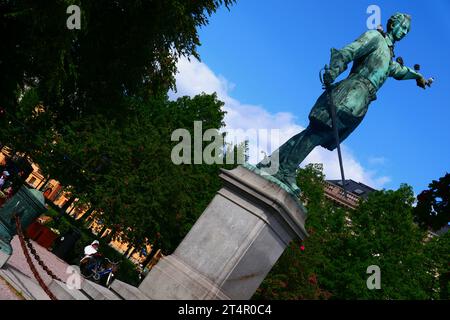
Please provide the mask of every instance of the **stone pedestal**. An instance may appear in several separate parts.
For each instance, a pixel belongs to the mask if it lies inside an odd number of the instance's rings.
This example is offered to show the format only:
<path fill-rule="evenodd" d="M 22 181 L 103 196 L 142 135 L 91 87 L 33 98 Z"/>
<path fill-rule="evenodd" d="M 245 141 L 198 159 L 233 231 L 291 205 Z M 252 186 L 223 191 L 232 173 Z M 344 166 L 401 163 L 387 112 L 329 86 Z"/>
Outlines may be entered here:
<path fill-rule="evenodd" d="M 173 254 L 163 258 L 155 265 L 138 288 L 152 299 L 250 299 L 289 243 L 295 237 L 303 239 L 308 235 L 304 229 L 305 215 L 303 207 L 289 194 L 279 186 L 243 167 L 239 167 L 230 171 L 223 170 L 220 176 L 224 182 L 224 187 L 220 190 Z"/>

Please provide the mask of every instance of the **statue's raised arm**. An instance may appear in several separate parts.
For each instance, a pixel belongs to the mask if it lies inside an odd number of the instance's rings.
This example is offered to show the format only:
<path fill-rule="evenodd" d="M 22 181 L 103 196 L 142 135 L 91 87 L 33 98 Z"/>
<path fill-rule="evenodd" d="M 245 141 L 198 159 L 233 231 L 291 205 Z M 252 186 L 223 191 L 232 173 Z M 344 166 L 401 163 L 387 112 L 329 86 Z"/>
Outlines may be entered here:
<path fill-rule="evenodd" d="M 366 32 L 353 42 L 349 44 L 343 48 L 339 50 L 332 48 L 331 53 L 330 62 L 328 72 L 324 76 L 324 80 L 327 85 L 333 83 L 334 81 L 339 75 L 347 70 L 348 64 L 363 57 L 368 55 L 376 49 L 378 45 L 378 39 L 380 35 L 378 31 L 371 30 Z"/>

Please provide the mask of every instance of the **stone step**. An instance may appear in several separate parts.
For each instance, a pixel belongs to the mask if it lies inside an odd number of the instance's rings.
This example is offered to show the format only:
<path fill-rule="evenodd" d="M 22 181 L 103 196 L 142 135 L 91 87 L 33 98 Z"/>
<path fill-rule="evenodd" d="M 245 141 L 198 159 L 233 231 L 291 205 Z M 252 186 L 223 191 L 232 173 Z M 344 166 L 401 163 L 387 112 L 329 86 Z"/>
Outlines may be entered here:
<path fill-rule="evenodd" d="M 35 280 L 30 277 L 14 267 L 8 264 L 7 264 L 0 269 L 0 276 L 10 285 L 21 295 L 27 300 L 50 300 L 50 298 Z"/>
<path fill-rule="evenodd" d="M 49 289 L 58 300 L 90 300 L 89 297 L 88 297 L 79 290 L 75 288 L 70 288 L 65 284 L 57 280 L 53 279 L 48 286 Z"/>
<path fill-rule="evenodd" d="M 111 283 L 110 290 L 114 293 L 120 296 L 122 299 L 127 300 L 149 300 L 151 299 L 147 296 L 138 288 L 126 283 L 116 279 Z"/>
<path fill-rule="evenodd" d="M 85 294 L 89 295 L 93 300 L 123 300 L 120 297 L 107 288 L 91 281 L 84 279 L 81 283 L 81 290 L 83 290 Z"/>

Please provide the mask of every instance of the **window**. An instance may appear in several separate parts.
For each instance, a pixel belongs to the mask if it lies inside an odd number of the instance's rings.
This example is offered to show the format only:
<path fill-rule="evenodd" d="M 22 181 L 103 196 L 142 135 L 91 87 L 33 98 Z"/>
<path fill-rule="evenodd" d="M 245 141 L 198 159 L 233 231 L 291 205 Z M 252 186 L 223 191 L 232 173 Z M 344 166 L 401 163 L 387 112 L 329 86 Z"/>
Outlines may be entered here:
<path fill-rule="evenodd" d="M 359 195 L 363 194 L 364 192 L 364 191 L 358 188 L 359 189 L 355 189 L 354 192 L 355 193 Z"/>

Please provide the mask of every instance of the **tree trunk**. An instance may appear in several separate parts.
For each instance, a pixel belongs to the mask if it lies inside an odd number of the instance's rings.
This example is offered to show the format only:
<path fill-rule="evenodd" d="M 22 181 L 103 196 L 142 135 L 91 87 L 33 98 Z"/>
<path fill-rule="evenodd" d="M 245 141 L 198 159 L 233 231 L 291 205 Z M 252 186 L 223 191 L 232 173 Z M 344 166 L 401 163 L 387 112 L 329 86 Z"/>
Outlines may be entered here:
<path fill-rule="evenodd" d="M 135 250 L 135 249 L 131 244 L 127 249 L 125 253 L 124 252 L 124 256 L 128 258 L 128 257 L 132 255 Z"/>
<path fill-rule="evenodd" d="M 153 257 L 153 255 L 157 252 L 157 248 L 154 246 L 152 246 L 152 248 L 150 252 L 148 254 L 146 258 L 142 264 L 144 267 L 150 262 Z"/>
<path fill-rule="evenodd" d="M 38 185 L 37 189 L 40 191 L 44 190 L 43 189 L 46 185 L 51 179 L 50 176 L 47 176 L 47 177 L 43 184 L 39 185 Z"/>
<path fill-rule="evenodd" d="M 104 234 L 107 230 L 108 229 L 106 225 L 104 225 L 98 234 L 99 237 L 102 238 L 103 238 Z"/>
<path fill-rule="evenodd" d="M 80 219 L 84 220 L 83 221 L 87 222 L 92 218 L 92 214 L 94 210 L 94 207 L 90 207 L 81 217 Z"/>
<path fill-rule="evenodd" d="M 116 229 L 114 228 L 112 228 L 111 232 L 105 237 L 105 241 L 106 243 L 110 243 L 116 232 Z"/>
<path fill-rule="evenodd" d="M 91 219 L 86 219 L 83 224 L 87 229 L 89 229 L 92 223 L 93 219 L 94 218 L 89 218 Z"/>
<path fill-rule="evenodd" d="M 76 198 L 75 196 L 71 196 L 67 202 L 62 206 L 60 210 L 60 214 L 63 215 L 65 214 L 67 210 L 75 200 Z"/>
<path fill-rule="evenodd" d="M 91 220 L 87 223 L 86 228 L 92 231 L 91 228 L 93 224 L 93 220 Z"/>
<path fill-rule="evenodd" d="M 70 216 L 72 212 L 73 212 L 77 205 L 75 204 L 74 204 L 68 213 Z"/>

